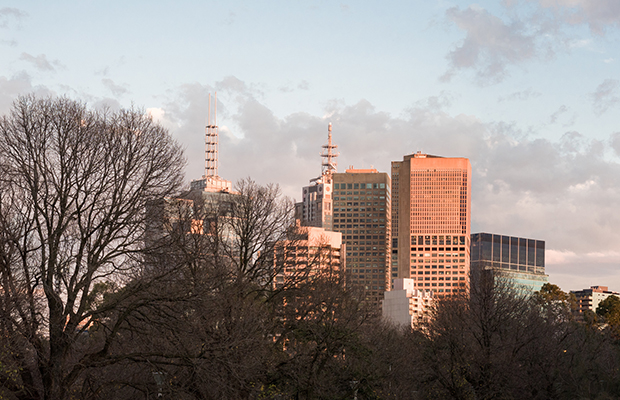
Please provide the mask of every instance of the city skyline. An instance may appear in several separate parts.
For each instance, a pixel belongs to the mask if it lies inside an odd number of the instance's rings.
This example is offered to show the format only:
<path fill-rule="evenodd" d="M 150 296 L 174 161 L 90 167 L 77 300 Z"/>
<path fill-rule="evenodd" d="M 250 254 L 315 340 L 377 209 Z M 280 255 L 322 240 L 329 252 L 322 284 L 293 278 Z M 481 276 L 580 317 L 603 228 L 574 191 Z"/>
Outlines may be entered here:
<path fill-rule="evenodd" d="M 334 142 L 339 145 L 341 172 L 349 165 L 389 172 L 391 162 L 417 151 L 449 157 L 468 157 L 472 164 L 472 232 L 492 232 L 545 240 L 549 281 L 569 291 L 601 284 L 620 291 L 619 214 L 614 206 L 620 202 L 620 130 L 615 116 L 620 105 L 620 72 L 617 67 L 620 11 L 613 0 L 470 2 L 463 1 L 326 3 L 318 1 L 296 4 L 273 2 L 204 4 L 182 1 L 170 7 L 156 2 L 124 4 L 21 2 L 9 0 L 0 9 L 0 55 L 5 62 L 0 67 L 0 114 L 5 115 L 16 96 L 29 93 L 65 95 L 88 102 L 91 107 L 144 107 L 183 144 L 188 160 L 186 182 L 202 177 L 204 160 L 203 139 L 209 93 L 217 91 L 220 132 L 220 176 L 233 182 L 250 175 L 260 183 L 278 182 L 285 193 L 299 201 L 299 188 L 320 173 L 319 147 L 324 143 L 327 123 L 333 123 Z"/>

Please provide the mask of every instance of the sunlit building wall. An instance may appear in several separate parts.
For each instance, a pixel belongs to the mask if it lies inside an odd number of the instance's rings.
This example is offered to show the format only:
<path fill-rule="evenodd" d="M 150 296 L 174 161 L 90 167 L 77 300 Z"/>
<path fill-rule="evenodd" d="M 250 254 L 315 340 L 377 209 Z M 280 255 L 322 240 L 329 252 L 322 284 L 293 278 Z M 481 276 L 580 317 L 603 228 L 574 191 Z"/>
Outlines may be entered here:
<path fill-rule="evenodd" d="M 392 161 L 392 235 L 391 278 L 410 278 L 414 280 L 416 289 L 431 290 L 439 297 L 449 294 L 465 292 L 468 284 L 469 274 L 471 187 L 471 164 L 467 158 L 448 158 L 419 153 L 404 156 L 403 161 Z"/>
<path fill-rule="evenodd" d="M 354 289 L 363 289 L 365 300 L 370 304 L 379 307 L 384 291 L 388 289 L 390 284 L 389 280 L 390 212 L 390 176 L 386 173 L 381 173 L 374 169 L 355 169 L 351 167 L 343 173 L 333 173 L 333 230 L 342 233 L 342 239 L 346 246 L 347 272 L 347 285 Z"/>

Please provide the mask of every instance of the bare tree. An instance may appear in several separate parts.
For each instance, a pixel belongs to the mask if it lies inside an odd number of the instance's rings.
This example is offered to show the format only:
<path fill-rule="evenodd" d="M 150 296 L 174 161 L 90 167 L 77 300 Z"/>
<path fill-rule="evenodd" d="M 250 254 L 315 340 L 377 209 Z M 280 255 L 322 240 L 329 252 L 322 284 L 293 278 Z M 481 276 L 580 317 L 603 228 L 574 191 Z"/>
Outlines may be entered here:
<path fill-rule="evenodd" d="M 93 112 L 83 104 L 64 98 L 39 99 L 31 96 L 19 98 L 14 104 L 12 111 L 0 121 L 0 251 L 1 319 L 2 329 L 20 344 L 18 353 L 23 367 L 18 389 L 20 398 L 60 399 L 65 397 L 84 369 L 106 356 L 114 339 L 115 327 L 111 326 L 97 342 L 93 344 L 88 332 L 94 324 L 104 324 L 103 315 L 121 301 L 106 302 L 104 307 L 99 307 L 101 296 L 110 286 L 120 286 L 136 276 L 136 265 L 144 248 L 145 209 L 149 202 L 173 194 L 181 187 L 184 159 L 181 149 L 164 129 L 138 110 Z"/>

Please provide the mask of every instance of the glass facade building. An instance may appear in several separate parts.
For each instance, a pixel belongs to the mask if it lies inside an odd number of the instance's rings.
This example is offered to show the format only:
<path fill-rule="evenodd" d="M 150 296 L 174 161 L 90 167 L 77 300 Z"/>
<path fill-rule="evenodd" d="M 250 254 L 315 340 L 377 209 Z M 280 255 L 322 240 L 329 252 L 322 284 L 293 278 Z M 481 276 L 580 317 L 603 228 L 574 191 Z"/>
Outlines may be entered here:
<path fill-rule="evenodd" d="M 529 239 L 489 233 L 473 233 L 471 237 L 471 258 L 470 267 L 472 271 L 493 270 L 500 272 L 505 276 L 513 280 L 515 284 L 526 288 L 532 291 L 537 291 L 548 281 L 548 277 L 545 273 L 545 242 L 541 240 Z"/>

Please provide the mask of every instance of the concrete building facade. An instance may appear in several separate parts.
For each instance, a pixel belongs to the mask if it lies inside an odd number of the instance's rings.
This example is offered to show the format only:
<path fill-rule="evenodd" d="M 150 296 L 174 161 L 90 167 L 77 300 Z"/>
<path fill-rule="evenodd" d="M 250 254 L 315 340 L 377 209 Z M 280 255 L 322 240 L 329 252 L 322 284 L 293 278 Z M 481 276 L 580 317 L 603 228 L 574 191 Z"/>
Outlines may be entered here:
<path fill-rule="evenodd" d="M 321 227 L 327 230 L 331 230 L 333 225 L 333 210 L 332 203 L 333 183 L 331 174 L 326 174 L 317 179 L 314 184 L 302 188 L 302 200 L 297 207 L 296 211 L 299 217 L 303 222 L 305 226 Z"/>
<path fill-rule="evenodd" d="M 581 313 L 587 310 L 595 312 L 598 307 L 599 303 L 604 300 L 608 297 L 614 295 L 620 297 L 620 293 L 618 292 L 610 291 L 607 286 L 592 286 L 588 289 L 584 289 L 579 291 L 570 291 L 575 295 L 577 302 L 578 309 L 576 310 Z"/>
<path fill-rule="evenodd" d="M 468 285 L 470 261 L 471 168 L 469 160 L 465 158 L 448 158 L 419 153 L 404 156 L 403 161 L 392 161 L 392 235 L 391 278 L 409 278 L 414 280 L 416 289 L 433 291 L 438 297 L 466 292 Z"/>
<path fill-rule="evenodd" d="M 471 235 L 471 270 L 477 272 L 492 270 L 509 279 L 516 285 L 532 293 L 540 290 L 543 285 L 548 282 L 548 277 L 545 273 L 545 241 L 487 233 L 476 233 Z"/>
<path fill-rule="evenodd" d="M 319 276 L 336 278 L 346 272 L 346 247 L 342 242 L 342 235 L 337 232 L 331 232 L 322 228 L 297 226 L 295 230 L 291 232 L 291 238 L 277 243 L 274 250 L 274 269 L 276 273 L 274 284 L 275 289 L 297 284 L 302 281 L 307 281 Z"/>
<path fill-rule="evenodd" d="M 346 245 L 347 266 L 347 286 L 363 289 L 365 293 L 365 300 L 378 308 L 383 297 L 383 292 L 390 287 L 389 272 L 390 228 L 390 178 L 387 173 L 381 173 L 374 169 L 355 169 L 351 167 L 343 173 L 336 173 L 332 174 L 333 182 L 333 230 L 342 234 L 343 241 Z"/>
<path fill-rule="evenodd" d="M 393 280 L 392 286 L 390 291 L 386 291 L 382 306 L 382 314 L 385 319 L 396 325 L 400 325 L 413 326 L 415 323 L 423 321 L 429 318 L 429 308 L 433 303 L 433 291 L 415 289 L 415 281 L 411 279 L 401 278 Z"/>

